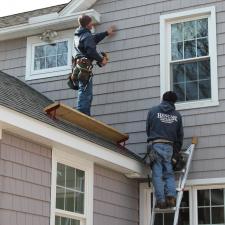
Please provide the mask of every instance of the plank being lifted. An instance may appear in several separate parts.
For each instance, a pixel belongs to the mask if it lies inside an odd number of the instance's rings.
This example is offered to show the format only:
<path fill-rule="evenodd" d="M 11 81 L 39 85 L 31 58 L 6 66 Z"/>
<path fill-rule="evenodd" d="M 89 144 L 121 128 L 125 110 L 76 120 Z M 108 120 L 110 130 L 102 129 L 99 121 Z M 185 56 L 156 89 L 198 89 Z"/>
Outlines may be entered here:
<path fill-rule="evenodd" d="M 117 144 L 124 142 L 128 140 L 129 136 L 120 132 L 112 127 L 108 125 L 82 113 L 77 110 L 70 107 L 64 104 L 60 103 L 54 103 L 44 108 L 44 112 L 45 112 L 49 115 L 56 118 L 60 118 L 76 125 L 100 136 L 108 140 Z"/>

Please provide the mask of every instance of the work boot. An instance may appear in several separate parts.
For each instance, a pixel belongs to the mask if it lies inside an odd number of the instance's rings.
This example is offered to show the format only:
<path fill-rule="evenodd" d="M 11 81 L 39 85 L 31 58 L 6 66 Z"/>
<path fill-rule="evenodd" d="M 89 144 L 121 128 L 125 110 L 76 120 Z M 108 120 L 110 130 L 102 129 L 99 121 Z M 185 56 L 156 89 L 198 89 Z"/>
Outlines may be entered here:
<path fill-rule="evenodd" d="M 166 204 L 167 206 L 173 208 L 171 207 L 176 207 L 176 198 L 172 196 L 167 196 L 166 199 Z"/>
<path fill-rule="evenodd" d="M 155 208 L 164 209 L 167 207 L 166 204 L 166 202 L 157 201 Z"/>

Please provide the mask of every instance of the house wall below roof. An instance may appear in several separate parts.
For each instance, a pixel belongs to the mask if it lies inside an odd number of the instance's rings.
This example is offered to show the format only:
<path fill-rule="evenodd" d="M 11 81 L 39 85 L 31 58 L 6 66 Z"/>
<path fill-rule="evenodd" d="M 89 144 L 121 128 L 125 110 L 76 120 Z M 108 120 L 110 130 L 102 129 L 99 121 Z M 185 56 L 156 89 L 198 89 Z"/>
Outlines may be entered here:
<path fill-rule="evenodd" d="M 113 225 L 139 225 L 139 186 L 137 182 L 133 180 L 127 179 L 124 175 L 102 167 L 95 165 L 94 170 L 94 225 L 104 225 L 108 224 Z"/>
<path fill-rule="evenodd" d="M 7 132 L 3 132 L 3 136 L 0 142 L 0 225 L 23 225 L 27 224 L 32 225 L 49 225 L 50 221 L 51 174 L 52 154 L 51 149 L 26 139 Z M 128 179 L 124 175 L 109 169 L 95 165 L 94 170 L 94 225 L 103 225 L 107 224 L 116 225 L 138 225 L 139 205 L 139 187 L 136 181 Z"/>
<path fill-rule="evenodd" d="M 8 74 L 16 77 L 22 79 L 20 80 L 25 80 L 26 60 L 26 47 L 27 41 L 26 43 L 26 38 L 20 38 L 22 39 L 17 39 L 5 41 L 1 41 L 0 44 L 0 70 Z"/>
<path fill-rule="evenodd" d="M 4 132 L 3 137 L 0 143 L 0 225 L 23 225 L 27 224 L 32 225 L 49 225 L 50 211 L 51 171 L 51 149 L 22 138 Z"/>

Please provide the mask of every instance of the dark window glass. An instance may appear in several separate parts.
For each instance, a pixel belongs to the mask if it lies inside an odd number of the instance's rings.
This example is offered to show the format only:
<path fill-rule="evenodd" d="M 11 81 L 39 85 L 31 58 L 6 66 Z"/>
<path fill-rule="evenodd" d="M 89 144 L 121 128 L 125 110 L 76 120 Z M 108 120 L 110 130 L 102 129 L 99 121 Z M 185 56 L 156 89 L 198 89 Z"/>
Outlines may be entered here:
<path fill-rule="evenodd" d="M 75 192 L 67 189 L 66 191 L 65 200 L 65 210 L 69 211 L 74 212 L 75 195 Z"/>
<path fill-rule="evenodd" d="M 197 35 L 198 39 L 200 37 L 207 37 L 208 35 L 208 20 L 206 17 L 205 19 L 197 20 Z"/>
<path fill-rule="evenodd" d="M 57 166 L 57 185 L 61 186 L 65 186 L 65 165 L 58 163 Z"/>
<path fill-rule="evenodd" d="M 65 189 L 64 188 L 56 187 L 56 208 L 64 210 L 64 200 L 65 196 L 64 198 L 65 193 Z"/>
<path fill-rule="evenodd" d="M 198 82 L 187 82 L 186 85 L 186 100 L 189 101 L 194 100 L 198 100 Z"/>
<path fill-rule="evenodd" d="M 189 63 L 185 64 L 185 71 L 186 79 L 187 83 L 189 81 L 196 81 L 198 79 L 197 72 L 197 63 L 195 62 L 193 63 Z"/>
<path fill-rule="evenodd" d="M 224 216 L 224 207 L 212 207 L 212 224 L 223 224 L 225 223 Z"/>
<path fill-rule="evenodd" d="M 212 206 L 221 205 L 219 206 L 224 205 L 224 189 L 212 189 L 211 192 L 211 204 Z"/>
<path fill-rule="evenodd" d="M 183 42 L 183 23 L 178 23 L 176 24 L 172 24 L 171 27 L 171 38 L 172 42 Z"/>
<path fill-rule="evenodd" d="M 184 40 L 191 40 L 196 38 L 196 21 L 191 21 L 187 22 L 184 22 Z"/>
<path fill-rule="evenodd" d="M 172 68 L 173 72 L 172 70 L 173 76 L 173 83 L 178 83 L 183 82 L 185 81 L 184 70 L 184 64 L 173 64 Z"/>
<path fill-rule="evenodd" d="M 202 60 L 204 61 L 200 61 L 199 60 L 198 65 L 199 78 L 200 80 L 203 79 L 210 79 L 210 61 L 208 60 Z"/>
<path fill-rule="evenodd" d="M 75 188 L 75 169 L 71 167 L 67 166 L 66 167 L 66 187 L 69 188 Z"/>
<path fill-rule="evenodd" d="M 196 57 L 196 41 L 194 40 L 190 40 L 192 41 L 185 41 L 184 44 L 184 56 L 185 60 L 187 58 L 192 58 Z"/>
<path fill-rule="evenodd" d="M 198 224 L 210 224 L 210 208 L 208 207 L 206 208 L 198 208 Z"/>
<path fill-rule="evenodd" d="M 209 191 L 211 190 L 198 190 L 197 195 L 198 193 L 198 206 L 209 206 L 210 204 L 210 198 Z"/>
<path fill-rule="evenodd" d="M 178 84 L 174 84 L 173 87 L 173 91 L 177 94 L 178 100 L 179 101 L 185 101 L 185 83 L 176 83 Z"/>
<path fill-rule="evenodd" d="M 176 43 L 172 43 L 172 60 L 176 60 L 183 59 L 183 42 L 178 42 Z"/>
<path fill-rule="evenodd" d="M 209 80 L 202 80 L 200 81 L 199 82 L 199 99 L 204 99 L 211 98 L 211 81 Z"/>
<path fill-rule="evenodd" d="M 209 53 L 208 38 L 204 38 L 200 39 L 197 39 L 197 56 L 199 57 L 203 56 L 207 56 Z"/>

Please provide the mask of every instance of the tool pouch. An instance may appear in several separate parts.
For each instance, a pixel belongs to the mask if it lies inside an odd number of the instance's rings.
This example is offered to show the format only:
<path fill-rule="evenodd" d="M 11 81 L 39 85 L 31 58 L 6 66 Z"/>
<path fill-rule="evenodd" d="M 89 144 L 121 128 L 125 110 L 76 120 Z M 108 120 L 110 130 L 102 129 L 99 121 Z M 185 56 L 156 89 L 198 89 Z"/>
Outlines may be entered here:
<path fill-rule="evenodd" d="M 147 153 L 146 153 L 149 159 L 150 168 L 151 166 L 152 168 L 153 163 L 154 163 L 158 156 L 157 157 L 157 153 L 152 146 L 152 144 L 148 143 L 147 146 Z"/>
<path fill-rule="evenodd" d="M 79 81 L 80 81 L 85 85 L 87 84 L 89 80 L 91 75 L 92 75 L 92 70 L 93 66 L 90 60 L 84 57 L 76 59 L 72 58 L 72 73 L 71 77 L 73 84 L 75 88 L 74 89 L 78 90 L 79 86 Z"/>

